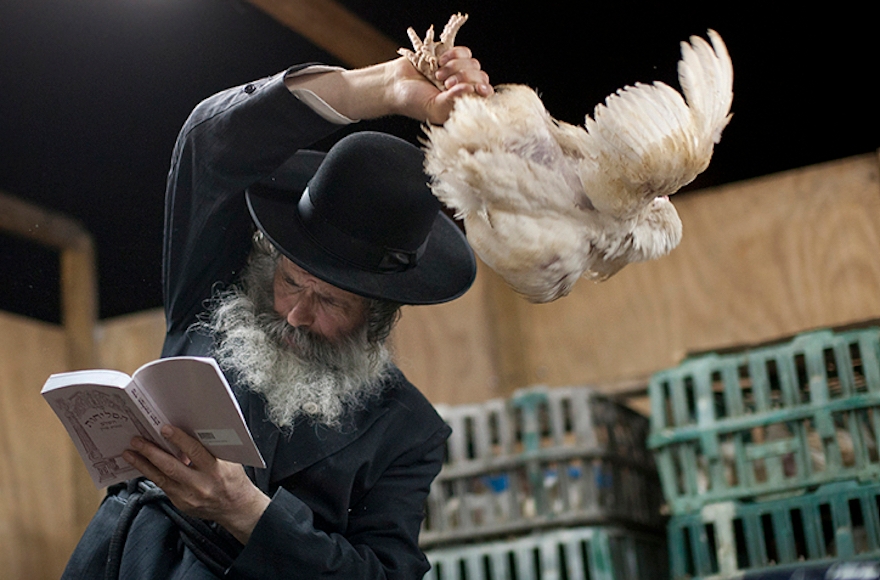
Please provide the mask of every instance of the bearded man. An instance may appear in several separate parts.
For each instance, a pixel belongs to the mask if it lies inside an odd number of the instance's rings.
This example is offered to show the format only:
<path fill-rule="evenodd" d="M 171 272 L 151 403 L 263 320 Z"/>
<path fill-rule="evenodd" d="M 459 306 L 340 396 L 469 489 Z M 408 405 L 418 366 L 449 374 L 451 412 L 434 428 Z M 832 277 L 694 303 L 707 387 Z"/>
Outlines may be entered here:
<path fill-rule="evenodd" d="M 355 120 L 394 114 L 442 124 L 461 95 L 493 93 L 487 77 L 466 47 L 457 47 L 442 56 L 438 76 L 447 86 L 439 91 L 403 58 L 357 70 L 308 65 L 217 94 L 198 105 L 185 124 L 175 147 L 167 185 L 164 280 L 167 333 L 163 355 L 212 355 L 221 362 L 268 467 L 261 470 L 215 459 L 198 441 L 170 425 L 162 433 L 184 453 L 178 458 L 137 437 L 125 456 L 146 478 L 111 489 L 68 564 L 64 578 L 329 578 L 421 578 L 429 567 L 417 541 L 429 484 L 439 471 L 449 430 L 430 404 L 393 364 L 385 343 L 402 304 L 432 304 L 451 300 L 466 292 L 475 275 L 475 260 L 463 236 L 428 190 L 421 151 L 406 141 L 381 133 L 356 132 L 338 141 L 326 155 L 303 149 Z"/>

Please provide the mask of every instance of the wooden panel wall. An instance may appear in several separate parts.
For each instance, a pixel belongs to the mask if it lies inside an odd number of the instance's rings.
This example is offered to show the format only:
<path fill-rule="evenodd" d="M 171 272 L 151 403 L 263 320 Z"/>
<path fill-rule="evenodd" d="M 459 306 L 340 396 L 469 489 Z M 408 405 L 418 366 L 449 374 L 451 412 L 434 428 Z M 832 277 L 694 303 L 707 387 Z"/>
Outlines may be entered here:
<path fill-rule="evenodd" d="M 600 284 L 582 283 L 570 298 L 544 307 L 522 305 L 527 323 L 525 337 L 534 379 L 556 384 L 575 382 L 603 382 L 642 376 L 677 363 L 689 352 L 764 341 L 815 327 L 838 325 L 880 316 L 880 184 L 877 157 L 869 155 L 682 196 L 677 204 L 685 230 L 682 245 L 662 260 L 626 267 L 618 276 Z"/>
<path fill-rule="evenodd" d="M 165 330 L 164 314 L 161 309 L 147 311 L 114 318 L 102 322 L 97 331 L 97 350 L 100 367 L 120 370 L 130 374 L 143 364 L 160 357 L 163 343 Z"/>
<path fill-rule="evenodd" d="M 62 328 L 0 312 L 0 571 L 0 576 L 14 580 L 59 578 L 68 554 L 82 531 L 76 524 L 77 488 L 71 485 L 77 465 L 74 450 L 63 427 L 39 395 L 39 391 L 48 374 L 68 369 L 66 336 Z"/>
<path fill-rule="evenodd" d="M 5 346 L 2 350 L 4 376 L 0 377 L 0 394 L 6 401 L 2 409 L 10 436 L 0 443 L 0 454 L 22 471 L 12 471 L 0 493 L 4 493 L 1 526 L 16 539 L 7 545 L 9 562 L 0 561 L 0 569 L 15 571 L 16 577 L 29 578 L 53 577 L 50 571 L 60 572 L 68 551 L 59 549 L 79 537 L 98 504 L 99 498 L 85 470 L 79 466 L 79 457 L 57 423 L 47 423 L 47 419 L 54 419 L 43 405 L 38 390 L 49 373 L 61 370 L 93 367 L 96 363 L 94 333 L 97 316 L 97 295 L 93 244 L 89 234 L 80 223 L 56 212 L 47 211 L 0 192 L 0 231 L 35 241 L 59 252 L 62 326 L 58 328 L 45 325 L 27 326 L 31 322 L 13 317 L 2 322 Z M 19 525 L 5 528 L 9 521 Z M 46 513 L 48 518 L 33 517 Z M 21 411 L 22 416 L 8 417 Z M 58 344 L 59 331 L 63 340 Z"/>
<path fill-rule="evenodd" d="M 880 186 L 877 156 L 870 154 L 674 197 L 684 227 L 683 243 L 669 255 L 654 262 L 630 265 L 603 284 L 581 280 L 569 296 L 547 305 L 532 305 L 499 287 L 491 272 L 482 272 L 468 303 L 416 308 L 402 320 L 397 347 L 405 372 L 437 402 L 454 403 L 477 401 L 535 383 L 552 385 L 589 384 L 612 390 L 642 385 L 651 372 L 677 364 L 687 353 L 769 340 L 815 327 L 839 325 L 880 316 Z M 501 349 L 485 342 L 490 337 L 506 346 Z M 491 319 L 495 328 L 484 328 Z"/>
<path fill-rule="evenodd" d="M 397 364 L 413 384 L 419 387 L 431 401 L 458 404 L 483 401 L 500 395 L 498 375 L 499 371 L 490 310 L 487 303 L 491 298 L 489 285 L 484 281 L 494 273 L 480 263 L 477 280 L 471 290 L 458 300 L 442 305 L 406 307 L 391 339 Z"/>
<path fill-rule="evenodd" d="M 69 370 L 68 353 L 69 341 L 64 328 L 0 312 L 0 571 L 0 577 L 11 580 L 58 579 L 83 529 L 78 510 L 89 509 L 89 518 L 103 496 L 103 491 L 95 489 L 64 428 L 38 392 L 49 374 Z M 160 353 L 164 330 L 163 313 L 159 310 L 114 319 L 100 325 L 97 331 L 97 352 L 101 366 L 131 372 Z M 76 487 L 72 482 L 87 481 L 88 486 Z"/>

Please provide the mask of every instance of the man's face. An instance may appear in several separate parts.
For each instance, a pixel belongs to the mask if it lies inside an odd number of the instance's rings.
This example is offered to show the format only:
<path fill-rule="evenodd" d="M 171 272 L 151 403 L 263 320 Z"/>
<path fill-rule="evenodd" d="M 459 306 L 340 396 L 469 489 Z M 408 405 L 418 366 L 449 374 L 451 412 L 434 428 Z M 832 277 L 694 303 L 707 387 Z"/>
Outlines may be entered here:
<path fill-rule="evenodd" d="M 370 341 L 367 320 L 376 316 L 373 302 L 330 285 L 312 276 L 288 260 L 271 253 L 256 251 L 242 275 L 242 283 L 217 298 L 206 329 L 216 336 L 214 355 L 224 370 L 234 370 L 241 385 L 264 397 L 269 418 L 279 427 L 292 427 L 298 417 L 307 416 L 310 420 L 332 428 L 339 428 L 347 410 L 361 407 L 385 388 L 384 377 L 392 366 L 390 355 L 383 341 Z"/>
<path fill-rule="evenodd" d="M 365 322 L 366 312 L 366 300 L 357 295 L 338 288 L 313 276 L 282 255 L 276 269 L 273 283 L 274 311 L 292 326 L 309 331 L 331 342 L 336 342 L 348 336 Z"/>

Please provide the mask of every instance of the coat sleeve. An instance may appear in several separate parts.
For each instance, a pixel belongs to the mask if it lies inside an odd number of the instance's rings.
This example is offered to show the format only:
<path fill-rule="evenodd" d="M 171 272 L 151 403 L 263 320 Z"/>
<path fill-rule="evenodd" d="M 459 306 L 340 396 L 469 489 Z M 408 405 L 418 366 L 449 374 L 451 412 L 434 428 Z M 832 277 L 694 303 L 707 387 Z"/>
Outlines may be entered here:
<path fill-rule="evenodd" d="M 174 149 L 166 187 L 165 230 L 163 253 L 163 284 L 168 335 L 180 334 L 194 321 L 217 286 L 228 286 L 243 267 L 249 250 L 252 227 L 243 192 L 247 187 L 272 173 L 298 150 L 309 146 L 338 129 L 339 125 L 328 121 L 291 93 L 284 84 L 284 75 L 296 72 L 296 67 L 283 73 L 218 93 L 199 104 L 183 126 Z"/>
<path fill-rule="evenodd" d="M 344 534 L 326 533 L 315 528 L 312 512 L 306 504 L 281 487 L 253 531 L 250 540 L 226 575 L 230 578 L 253 580 L 270 580 L 288 578 L 292 571 L 304 578 L 316 578 L 410 580 L 422 578 L 430 567 L 418 544 L 418 535 L 424 515 L 424 507 L 431 483 L 441 469 L 445 443 L 450 429 L 445 425 L 422 444 L 394 460 L 360 500 L 351 506 L 348 528 Z"/>

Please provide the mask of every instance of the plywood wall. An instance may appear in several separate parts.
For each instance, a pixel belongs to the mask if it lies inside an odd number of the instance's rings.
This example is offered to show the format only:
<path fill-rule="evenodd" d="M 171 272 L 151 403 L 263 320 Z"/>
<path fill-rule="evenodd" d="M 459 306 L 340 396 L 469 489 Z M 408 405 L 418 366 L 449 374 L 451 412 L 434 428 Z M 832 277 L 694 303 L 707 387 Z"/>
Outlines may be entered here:
<path fill-rule="evenodd" d="M 14 580 L 58 578 L 69 553 L 82 530 L 77 528 L 75 520 L 77 496 L 71 483 L 76 468 L 73 447 L 61 425 L 39 395 L 39 390 L 49 373 L 65 370 L 67 363 L 67 343 L 65 334 L 60 327 L 36 322 L 0 312 L 0 576 Z"/>
<path fill-rule="evenodd" d="M 143 364 L 160 357 L 165 329 L 164 315 L 161 308 L 106 320 L 101 323 L 96 331 L 97 353 L 100 367 L 120 370 L 130 374 Z"/>
<path fill-rule="evenodd" d="M 543 307 L 522 304 L 526 342 L 534 378 L 557 384 L 575 381 L 608 381 L 643 375 L 676 363 L 689 352 L 767 340 L 815 327 L 832 326 L 880 316 L 880 183 L 876 156 L 869 155 L 683 196 L 676 204 L 684 226 L 684 241 L 671 255 L 654 262 L 630 266 L 603 284 L 582 283 L 568 299 Z"/>
<path fill-rule="evenodd" d="M 869 154 L 688 194 L 673 199 L 683 222 L 683 243 L 669 255 L 654 262 L 630 265 L 608 281 L 596 284 L 582 279 L 569 296 L 546 305 L 534 305 L 504 293 L 490 272 L 482 272 L 467 302 L 416 308 L 404 316 L 396 345 L 406 372 L 436 402 L 455 403 L 477 401 L 535 383 L 552 385 L 591 384 L 608 389 L 637 387 L 651 372 L 677 364 L 687 353 L 769 340 L 817 327 L 833 326 L 880 317 L 880 181 L 877 155 Z M 487 342 L 488 337 L 506 345 L 502 352 Z"/>
<path fill-rule="evenodd" d="M 49 580 L 58 578 L 84 528 L 77 516 L 77 509 L 96 509 L 103 493 L 100 489 L 78 487 L 70 483 L 90 479 L 63 427 L 39 395 L 40 388 L 50 373 L 68 370 L 68 337 L 61 327 L 0 312 L 0 578 L 11 580 Z M 101 325 L 97 332 L 99 357 L 102 366 L 131 371 L 160 353 L 164 322 L 160 310 L 116 319 Z"/>
<path fill-rule="evenodd" d="M 493 354 L 493 337 L 490 314 L 487 303 L 490 298 L 490 290 L 483 278 L 493 274 L 480 263 L 477 280 L 471 290 L 458 300 L 445 304 L 430 306 L 404 307 L 401 318 L 391 338 L 396 363 L 412 382 L 421 389 L 432 402 L 469 403 L 485 400 L 500 395 L 497 362 Z"/>

